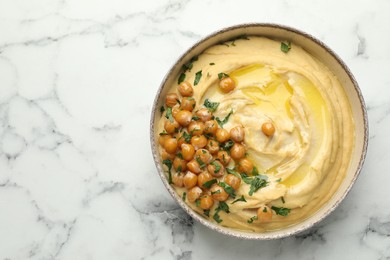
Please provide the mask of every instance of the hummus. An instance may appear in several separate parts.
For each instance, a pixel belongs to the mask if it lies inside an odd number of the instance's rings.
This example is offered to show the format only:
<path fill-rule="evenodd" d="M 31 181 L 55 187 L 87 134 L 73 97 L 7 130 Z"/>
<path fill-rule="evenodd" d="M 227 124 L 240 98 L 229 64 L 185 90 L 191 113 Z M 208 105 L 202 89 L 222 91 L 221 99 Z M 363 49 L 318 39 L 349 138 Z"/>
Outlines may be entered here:
<path fill-rule="evenodd" d="M 199 81 L 193 88 L 193 97 L 196 102 L 195 110 L 202 108 L 206 99 L 220 103 L 213 115 L 222 119 L 233 111 L 223 128 L 229 130 L 236 126 L 244 126 L 246 154 L 256 167 L 258 172 L 267 179 L 267 185 L 257 190 L 250 196 L 250 185 L 243 181 L 235 192 L 235 199 L 230 197 L 225 201 L 229 208 L 229 213 L 219 209 L 217 200 L 209 211 L 210 220 L 214 221 L 213 214 L 218 210 L 221 225 L 237 229 L 258 232 L 279 229 L 301 221 L 313 214 L 333 196 L 346 174 L 354 145 L 354 126 L 349 102 L 339 81 L 327 67 L 300 47 L 293 44 L 287 53 L 281 51 L 281 43 L 267 38 L 257 37 L 248 37 L 208 48 L 191 64 L 192 68 L 186 71 L 186 80 L 192 83 Z M 273 214 L 272 221 L 264 223 L 252 219 L 261 205 L 289 210 L 288 214 Z M 218 86 L 220 73 L 227 73 L 236 83 L 235 89 L 228 93 L 221 92 Z M 272 122 L 275 127 L 275 133 L 270 137 L 263 133 L 261 127 L 264 122 Z M 206 218 L 203 210 L 194 203 L 186 201 L 190 207 Z M 163 132 L 165 119 L 163 115 L 157 127 L 157 134 Z M 186 188 L 173 186 L 181 197 L 186 192 Z M 176 81 L 168 92 L 178 93 Z M 232 160 L 227 167 L 232 168 L 238 164 Z M 246 201 L 232 202 L 243 196 Z"/>

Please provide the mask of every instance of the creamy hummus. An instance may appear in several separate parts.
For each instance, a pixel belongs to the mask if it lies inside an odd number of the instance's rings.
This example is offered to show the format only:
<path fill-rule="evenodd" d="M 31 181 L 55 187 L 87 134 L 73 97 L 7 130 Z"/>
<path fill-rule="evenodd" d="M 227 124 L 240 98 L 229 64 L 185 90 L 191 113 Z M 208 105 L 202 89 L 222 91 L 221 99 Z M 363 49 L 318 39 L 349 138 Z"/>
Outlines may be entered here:
<path fill-rule="evenodd" d="M 220 103 L 213 116 L 225 118 L 232 109 L 233 112 L 223 129 L 229 130 L 236 125 L 244 126 L 247 155 L 257 168 L 259 173 L 268 177 L 268 185 L 248 196 L 250 185 L 243 182 L 236 191 L 236 199 L 244 195 L 246 202 L 240 201 L 233 204 L 234 198 L 229 198 L 226 202 L 230 212 L 219 211 L 221 225 L 238 229 L 259 232 L 278 229 L 301 221 L 316 212 L 336 192 L 348 169 L 352 150 L 354 146 L 354 125 L 349 102 L 339 81 L 327 67 L 300 47 L 293 44 L 287 53 L 281 51 L 281 42 L 259 37 L 250 37 L 212 47 L 204 51 L 193 64 L 191 70 L 186 72 L 186 80 L 193 83 L 197 72 L 201 71 L 202 75 L 194 89 L 193 97 L 196 101 L 195 110 L 201 108 L 206 99 Z M 248 223 L 248 219 L 256 215 L 256 210 L 262 205 L 266 205 L 291 209 L 287 216 L 274 214 L 271 223 L 259 223 L 255 221 Z M 236 88 L 230 93 L 222 93 L 218 87 L 218 74 L 222 72 L 227 74 L 236 82 Z M 271 121 L 277 129 L 272 137 L 265 136 L 261 129 L 262 123 Z M 164 115 L 157 126 L 157 135 L 164 130 Z M 186 202 L 199 214 L 207 218 L 195 203 Z M 212 216 L 219 203 L 215 203 L 210 212 L 210 220 L 214 221 Z M 175 187 L 181 197 L 187 189 Z M 169 92 L 177 92 L 177 82 Z M 234 162 L 229 166 L 234 167 Z"/>

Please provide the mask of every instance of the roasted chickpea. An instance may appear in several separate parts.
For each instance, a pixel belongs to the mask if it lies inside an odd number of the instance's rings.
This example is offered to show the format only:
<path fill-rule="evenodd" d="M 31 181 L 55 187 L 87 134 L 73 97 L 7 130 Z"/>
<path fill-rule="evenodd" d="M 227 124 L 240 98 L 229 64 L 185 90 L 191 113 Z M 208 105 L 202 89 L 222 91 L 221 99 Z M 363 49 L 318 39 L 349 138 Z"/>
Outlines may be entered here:
<path fill-rule="evenodd" d="M 176 105 L 178 103 L 177 101 L 179 100 L 179 96 L 175 93 L 170 93 L 166 95 L 166 100 L 165 102 L 168 107 L 172 107 Z"/>
<path fill-rule="evenodd" d="M 167 153 L 164 149 L 161 154 L 162 159 L 165 160 L 167 159 L 172 160 L 176 157 L 175 156 L 174 154 Z"/>
<path fill-rule="evenodd" d="M 204 210 L 210 209 L 213 206 L 214 202 L 214 201 L 211 195 L 205 195 L 201 197 L 200 198 L 200 208 Z"/>
<path fill-rule="evenodd" d="M 273 134 L 274 136 L 275 130 L 275 126 L 270 122 L 266 122 L 262 124 L 262 132 L 268 137 L 272 136 Z"/>
<path fill-rule="evenodd" d="M 178 172 L 182 172 L 186 171 L 187 167 L 186 164 L 187 164 L 185 160 L 180 158 L 177 156 L 176 156 L 173 162 L 173 168 Z"/>
<path fill-rule="evenodd" d="M 244 172 L 248 174 L 252 172 L 254 166 L 252 161 L 247 158 L 243 158 L 239 161 L 238 168 L 240 172 Z"/>
<path fill-rule="evenodd" d="M 179 127 L 180 127 L 178 122 L 177 122 L 174 118 L 172 123 L 170 120 L 166 120 L 164 124 L 164 129 L 165 129 L 167 133 L 171 134 L 176 132 Z"/>
<path fill-rule="evenodd" d="M 241 179 L 236 176 L 232 174 L 228 174 L 225 178 L 225 183 L 226 183 L 234 189 L 236 190 L 240 187 L 241 181 Z"/>
<path fill-rule="evenodd" d="M 160 145 L 163 146 L 164 146 L 165 140 L 169 139 L 167 138 L 172 138 L 172 136 L 167 134 L 163 134 L 165 135 L 160 135 L 158 139 Z"/>
<path fill-rule="evenodd" d="M 217 141 L 222 143 L 228 141 L 230 137 L 230 133 L 226 130 L 221 128 L 218 128 L 216 132 L 216 137 Z"/>
<path fill-rule="evenodd" d="M 226 201 L 228 199 L 229 195 L 222 187 L 215 183 L 215 184 L 212 185 L 210 189 L 213 199 L 219 201 Z"/>
<path fill-rule="evenodd" d="M 203 172 L 201 172 L 198 176 L 198 186 L 202 188 L 202 189 L 206 187 L 203 187 L 203 184 L 213 179 L 212 175 L 209 172 L 205 171 Z"/>
<path fill-rule="evenodd" d="M 197 186 L 196 186 L 192 188 L 188 191 L 187 196 L 188 201 L 193 203 L 201 196 L 202 192 L 203 192 L 201 188 Z"/>
<path fill-rule="evenodd" d="M 216 160 L 207 166 L 208 173 L 209 172 L 212 176 L 216 177 L 220 177 L 224 175 L 225 171 L 225 169 L 221 162 L 220 162 Z"/>
<path fill-rule="evenodd" d="M 226 166 L 230 161 L 231 159 L 230 155 L 225 151 L 220 151 L 217 153 L 217 157 L 220 162 L 224 165 Z"/>
<path fill-rule="evenodd" d="M 183 110 L 192 111 L 194 108 L 196 104 L 196 102 L 194 98 L 190 97 L 183 97 L 181 103 L 180 108 Z"/>
<path fill-rule="evenodd" d="M 165 149 L 168 153 L 172 154 L 176 152 L 178 145 L 177 140 L 174 138 L 169 138 L 165 140 L 164 147 Z"/>
<path fill-rule="evenodd" d="M 244 157 L 245 155 L 246 150 L 244 146 L 243 145 L 235 142 L 230 151 L 230 155 L 233 159 L 238 160 Z"/>
<path fill-rule="evenodd" d="M 183 187 L 183 174 L 179 173 L 172 173 L 172 181 L 175 186 L 179 187 Z"/>
<path fill-rule="evenodd" d="M 195 149 L 196 150 L 201 149 L 199 148 L 204 148 L 207 144 L 207 138 L 203 135 L 199 135 L 201 136 L 193 136 L 191 139 L 191 143 Z"/>
<path fill-rule="evenodd" d="M 198 174 L 202 172 L 202 171 L 199 164 L 196 160 L 192 159 L 194 160 L 192 160 L 187 163 L 187 169 L 192 172 L 196 174 Z"/>
<path fill-rule="evenodd" d="M 184 185 L 187 189 L 191 189 L 192 187 L 196 186 L 198 177 L 197 175 L 189 171 L 184 175 L 183 179 L 183 183 Z"/>
<path fill-rule="evenodd" d="M 236 85 L 233 79 L 229 77 L 224 77 L 226 78 L 221 79 L 219 83 L 219 87 L 222 92 L 227 93 L 231 92 L 236 86 Z"/>
<path fill-rule="evenodd" d="M 182 126 L 188 126 L 190 124 L 192 117 L 192 113 L 189 111 L 186 110 L 182 110 L 178 112 L 175 118 L 178 123 Z"/>
<path fill-rule="evenodd" d="M 237 142 L 241 142 L 244 141 L 245 134 L 244 129 L 242 126 L 236 126 L 230 130 L 230 137 L 233 141 Z"/>
<path fill-rule="evenodd" d="M 212 135 L 216 134 L 218 128 L 218 124 L 216 120 L 209 120 L 205 122 L 205 127 L 204 132 L 207 134 L 214 134 Z"/>
<path fill-rule="evenodd" d="M 218 141 L 210 139 L 207 143 L 206 148 L 211 154 L 216 154 L 219 150 L 219 145 Z"/>
<path fill-rule="evenodd" d="M 197 111 L 196 112 L 196 116 L 198 116 L 199 117 L 201 121 L 205 122 L 211 120 L 212 116 L 212 113 L 206 108 L 202 108 Z"/>
<path fill-rule="evenodd" d="M 198 135 L 202 135 L 205 127 L 204 123 L 200 121 L 193 121 L 189 124 L 188 129 L 188 131 L 194 136 Z"/>
<path fill-rule="evenodd" d="M 195 150 L 194 147 L 190 144 L 183 144 L 179 147 L 181 147 L 181 150 L 183 157 L 184 160 L 189 161 L 193 159 L 195 154 Z"/>
<path fill-rule="evenodd" d="M 258 221 L 262 223 L 271 222 L 273 213 L 270 207 L 266 206 L 262 206 L 257 210 Z"/>
<path fill-rule="evenodd" d="M 177 116 L 178 112 L 182 111 L 177 107 L 176 106 L 172 108 L 172 116 L 175 118 Z"/>
<path fill-rule="evenodd" d="M 192 84 L 187 81 L 182 82 L 178 87 L 178 90 L 180 94 L 184 97 L 188 97 L 193 95 L 194 91 L 193 90 Z"/>
<path fill-rule="evenodd" d="M 200 149 L 198 150 L 197 150 L 195 154 L 195 158 L 199 158 L 200 160 L 206 164 L 209 164 L 212 160 L 213 158 L 211 154 L 208 150 L 204 149 Z"/>

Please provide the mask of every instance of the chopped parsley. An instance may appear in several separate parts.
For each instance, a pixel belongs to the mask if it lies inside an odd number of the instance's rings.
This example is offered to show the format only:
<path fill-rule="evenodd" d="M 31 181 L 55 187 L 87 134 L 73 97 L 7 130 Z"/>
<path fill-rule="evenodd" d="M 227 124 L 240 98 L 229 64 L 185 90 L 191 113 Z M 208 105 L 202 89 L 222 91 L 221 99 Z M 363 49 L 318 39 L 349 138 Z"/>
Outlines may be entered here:
<path fill-rule="evenodd" d="M 254 176 L 259 175 L 259 174 L 258 170 L 256 166 L 254 166 L 252 170 L 252 175 Z"/>
<path fill-rule="evenodd" d="M 180 84 L 185 80 L 186 76 L 187 75 L 183 72 L 182 72 L 179 77 L 178 80 L 178 84 Z"/>
<path fill-rule="evenodd" d="M 216 65 L 214 64 L 216 63 L 212 62 L 208 64 L 211 66 Z"/>
<path fill-rule="evenodd" d="M 200 205 L 200 199 L 196 199 L 195 202 L 196 206 L 199 207 Z"/>
<path fill-rule="evenodd" d="M 205 182 L 202 186 L 205 188 L 209 188 L 215 183 L 217 183 L 217 179 L 212 179 L 212 180 Z"/>
<path fill-rule="evenodd" d="M 233 204 L 237 202 L 247 202 L 244 196 L 242 195 L 241 197 L 233 201 L 231 204 Z"/>
<path fill-rule="evenodd" d="M 283 195 L 281 198 L 283 204 L 285 204 L 285 201 Z"/>
<path fill-rule="evenodd" d="M 205 163 L 201 160 L 199 156 L 198 157 L 197 155 L 196 160 L 199 164 L 200 166 L 200 168 L 202 168 L 206 167 L 206 163 Z"/>
<path fill-rule="evenodd" d="M 229 77 L 229 75 L 223 72 L 219 73 L 218 72 L 218 76 L 219 80 L 222 80 L 224 78 Z"/>
<path fill-rule="evenodd" d="M 263 210 L 264 213 L 267 213 L 267 207 L 264 207 Z"/>
<path fill-rule="evenodd" d="M 226 168 L 226 172 L 227 170 L 228 174 L 232 174 L 238 178 L 242 178 L 241 177 L 237 172 L 232 169 L 228 168 Z"/>
<path fill-rule="evenodd" d="M 164 106 L 162 106 L 161 105 L 160 110 L 161 113 L 162 115 L 165 110 Z"/>
<path fill-rule="evenodd" d="M 180 173 L 182 172 L 182 167 L 183 166 L 179 165 L 176 170 L 179 174 Z"/>
<path fill-rule="evenodd" d="M 216 102 L 212 102 L 208 99 L 207 98 L 204 102 L 204 106 L 211 112 L 215 112 L 218 107 L 220 103 Z"/>
<path fill-rule="evenodd" d="M 281 48 L 280 46 L 282 52 L 287 53 L 291 48 L 291 42 L 285 43 L 286 42 L 281 42 Z"/>
<path fill-rule="evenodd" d="M 277 215 L 286 216 L 290 213 L 291 209 L 282 207 L 278 207 L 273 206 L 271 207 L 273 211 L 274 210 Z"/>
<path fill-rule="evenodd" d="M 182 136 L 185 140 L 188 144 L 191 140 L 192 135 L 186 132 L 183 132 Z"/>
<path fill-rule="evenodd" d="M 217 124 L 218 123 L 221 127 L 222 129 L 223 127 L 223 125 L 227 123 L 230 117 L 233 113 L 233 109 L 231 109 L 231 110 L 227 116 L 222 120 L 218 117 L 216 117 Z"/>
<path fill-rule="evenodd" d="M 168 180 L 169 184 L 170 184 L 174 183 L 172 181 L 172 176 L 171 171 L 173 162 L 172 164 L 172 160 L 168 159 L 164 159 L 162 163 L 168 167 Z"/>
<path fill-rule="evenodd" d="M 250 185 L 250 189 L 248 193 L 251 197 L 252 196 L 254 192 L 258 191 L 258 190 L 267 186 L 269 182 L 267 181 L 268 177 L 264 175 L 256 175 L 258 176 L 250 177 L 244 176 L 243 179 L 244 182 Z"/>
<path fill-rule="evenodd" d="M 192 120 L 197 121 L 200 119 L 198 116 L 194 116 L 193 118 L 192 116 Z"/>
<path fill-rule="evenodd" d="M 220 194 L 221 192 L 222 191 L 218 190 L 214 192 L 211 192 L 212 195 L 216 194 Z"/>
<path fill-rule="evenodd" d="M 196 71 L 194 82 L 194 86 L 196 86 L 199 82 L 202 76 L 202 70 L 201 70 L 197 72 Z"/>
<path fill-rule="evenodd" d="M 187 193 L 185 192 L 183 192 L 182 196 L 182 200 L 185 201 L 186 201 L 186 197 Z"/>
<path fill-rule="evenodd" d="M 158 134 L 161 136 L 168 135 L 168 133 L 164 130 L 160 133 Z"/>
<path fill-rule="evenodd" d="M 170 120 L 171 123 L 175 122 L 174 121 L 172 114 L 172 108 L 170 107 L 168 107 L 166 113 L 165 117 Z"/>
<path fill-rule="evenodd" d="M 214 161 L 210 164 L 212 165 L 216 166 L 215 167 L 214 173 L 218 173 L 220 170 L 221 169 L 221 165 L 219 164 L 215 161 Z"/>
<path fill-rule="evenodd" d="M 231 44 L 232 46 L 236 46 L 235 43 L 236 40 L 242 39 L 249 40 L 248 36 L 246 34 L 240 35 L 230 40 L 233 42 Z"/>
<path fill-rule="evenodd" d="M 209 217 L 210 211 L 210 209 L 205 210 L 202 212 L 204 212 L 204 216 L 205 214 L 208 218 Z"/>
<path fill-rule="evenodd" d="M 224 182 L 219 182 L 218 185 L 222 187 L 225 191 L 227 193 L 234 199 L 236 197 L 235 192 L 235 190 L 231 186 Z"/>
<path fill-rule="evenodd" d="M 213 218 L 217 223 L 221 223 L 222 221 L 220 218 L 218 212 L 219 214 L 219 211 L 215 211 L 214 216 L 213 214 Z"/>
<path fill-rule="evenodd" d="M 281 182 L 283 180 L 280 178 L 275 181 L 277 182 Z"/>
<path fill-rule="evenodd" d="M 220 148 L 223 150 L 227 151 L 231 151 L 230 150 L 234 144 L 235 143 L 231 140 L 228 141 L 223 144 L 222 144 Z"/>
<path fill-rule="evenodd" d="M 183 72 L 190 71 L 191 71 L 191 70 L 193 67 L 193 62 L 197 61 L 199 59 L 197 58 L 199 57 L 195 56 L 193 57 L 192 57 L 190 61 L 183 65 L 182 68 Z"/>
<path fill-rule="evenodd" d="M 215 210 L 215 214 L 214 212 L 213 218 L 217 223 L 221 223 L 222 221 L 219 216 L 219 213 L 221 210 L 227 213 L 231 212 L 229 210 L 229 209 L 228 205 L 225 202 L 221 201 L 220 201 L 217 208 Z"/>
<path fill-rule="evenodd" d="M 252 217 L 248 220 L 246 221 L 251 224 L 252 222 L 253 224 L 253 221 L 258 219 L 258 216 L 254 216 Z"/>

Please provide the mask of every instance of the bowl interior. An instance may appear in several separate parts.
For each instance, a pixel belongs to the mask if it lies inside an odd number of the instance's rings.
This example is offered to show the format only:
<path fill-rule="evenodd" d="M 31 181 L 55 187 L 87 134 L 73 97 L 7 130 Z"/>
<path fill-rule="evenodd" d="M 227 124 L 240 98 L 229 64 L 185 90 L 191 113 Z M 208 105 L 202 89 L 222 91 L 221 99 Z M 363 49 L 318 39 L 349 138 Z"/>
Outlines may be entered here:
<path fill-rule="evenodd" d="M 241 238 L 250 239 L 259 239 L 264 240 L 285 237 L 302 231 L 312 226 L 324 218 L 335 209 L 348 193 L 360 172 L 366 154 L 368 138 L 368 129 L 367 116 L 364 101 L 357 83 L 347 67 L 336 54 L 321 42 L 312 36 L 298 30 L 281 25 L 271 24 L 245 24 L 227 28 L 210 35 L 199 42 L 182 55 L 170 70 L 162 82 L 157 94 L 152 111 L 150 135 L 153 155 L 158 172 L 164 184 L 170 193 L 187 213 L 197 220 L 208 227 L 221 233 Z M 324 63 L 336 76 L 343 86 L 350 103 L 355 125 L 355 144 L 349 168 L 345 178 L 336 192 L 333 196 L 322 208 L 309 218 L 295 225 L 279 230 L 263 233 L 252 233 L 235 230 L 223 227 L 213 223 L 196 214 L 190 207 L 186 205 L 169 184 L 162 168 L 160 156 L 157 147 L 158 144 L 157 139 L 158 135 L 155 131 L 155 125 L 161 115 L 159 109 L 163 104 L 163 97 L 165 97 L 167 90 L 172 84 L 176 77 L 179 73 L 183 64 L 189 61 L 193 56 L 198 55 L 211 46 L 238 36 L 243 34 L 250 35 L 267 37 L 273 39 L 285 41 L 290 41 L 302 47 L 309 53 Z"/>

